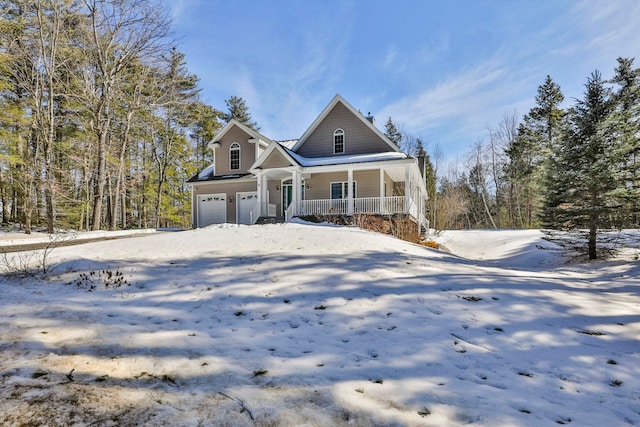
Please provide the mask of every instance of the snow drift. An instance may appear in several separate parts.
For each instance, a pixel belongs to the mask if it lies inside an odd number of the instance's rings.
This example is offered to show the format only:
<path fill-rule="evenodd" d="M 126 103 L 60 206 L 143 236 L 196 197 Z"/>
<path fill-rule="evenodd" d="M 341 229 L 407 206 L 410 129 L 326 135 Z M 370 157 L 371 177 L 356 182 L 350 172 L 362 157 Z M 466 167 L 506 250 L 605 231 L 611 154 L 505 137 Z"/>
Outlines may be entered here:
<path fill-rule="evenodd" d="M 552 252 L 539 250 L 540 233 L 506 231 L 445 233 L 443 240 L 465 258 L 353 228 L 297 224 L 254 226 L 231 225 L 59 248 L 51 255 L 55 274 L 47 280 L 4 278 L 0 283 L 0 352 L 0 425 L 232 425 L 396 425 L 400 426 L 503 425 L 640 425 L 640 300 L 637 261 L 564 265 Z"/>

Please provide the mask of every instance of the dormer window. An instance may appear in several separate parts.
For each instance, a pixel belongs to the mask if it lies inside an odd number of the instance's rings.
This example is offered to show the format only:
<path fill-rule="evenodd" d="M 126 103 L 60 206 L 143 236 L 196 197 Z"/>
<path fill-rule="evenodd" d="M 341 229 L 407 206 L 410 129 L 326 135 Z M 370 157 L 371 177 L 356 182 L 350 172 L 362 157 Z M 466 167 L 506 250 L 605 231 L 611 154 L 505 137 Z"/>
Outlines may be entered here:
<path fill-rule="evenodd" d="M 335 154 L 343 154 L 345 151 L 345 134 L 343 130 L 341 129 L 336 129 L 333 134 L 334 155 Z"/>
<path fill-rule="evenodd" d="M 233 142 L 235 143 L 231 144 L 229 153 L 230 159 L 230 170 L 239 170 L 240 168 L 240 146 L 237 142 Z"/>

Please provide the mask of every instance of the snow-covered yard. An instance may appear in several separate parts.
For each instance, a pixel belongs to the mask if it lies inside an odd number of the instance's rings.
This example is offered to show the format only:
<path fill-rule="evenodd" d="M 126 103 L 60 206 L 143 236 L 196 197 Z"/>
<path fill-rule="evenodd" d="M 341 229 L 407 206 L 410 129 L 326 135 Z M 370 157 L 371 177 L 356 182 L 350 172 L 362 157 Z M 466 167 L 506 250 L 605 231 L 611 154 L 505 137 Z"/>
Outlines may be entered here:
<path fill-rule="evenodd" d="M 57 248 L 50 257 L 55 272 L 48 280 L 5 278 L 0 281 L 0 425 L 99 426 L 161 425 L 296 426 L 356 425 L 503 426 L 541 425 L 610 426 L 640 425 L 640 262 L 632 260 L 567 265 L 551 251 L 538 250 L 539 231 L 446 232 L 442 242 L 464 258 L 359 229 L 301 224 L 255 226 L 225 226 Z"/>

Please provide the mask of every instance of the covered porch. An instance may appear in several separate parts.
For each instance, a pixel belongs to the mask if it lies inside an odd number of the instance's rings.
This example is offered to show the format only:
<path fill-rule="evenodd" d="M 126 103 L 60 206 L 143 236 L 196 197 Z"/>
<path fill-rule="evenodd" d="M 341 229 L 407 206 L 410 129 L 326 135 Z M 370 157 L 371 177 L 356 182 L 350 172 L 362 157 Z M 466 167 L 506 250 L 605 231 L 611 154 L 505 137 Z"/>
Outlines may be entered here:
<path fill-rule="evenodd" d="M 415 159 L 405 159 L 398 161 L 309 167 L 295 166 L 254 170 L 257 180 L 257 204 L 251 217 L 254 223 L 260 218 L 268 217 L 281 221 L 289 221 L 296 216 L 317 215 L 345 215 L 368 214 L 386 215 L 407 214 L 413 218 L 419 227 L 429 227 L 423 213 L 427 195 L 423 180 L 415 166 Z"/>

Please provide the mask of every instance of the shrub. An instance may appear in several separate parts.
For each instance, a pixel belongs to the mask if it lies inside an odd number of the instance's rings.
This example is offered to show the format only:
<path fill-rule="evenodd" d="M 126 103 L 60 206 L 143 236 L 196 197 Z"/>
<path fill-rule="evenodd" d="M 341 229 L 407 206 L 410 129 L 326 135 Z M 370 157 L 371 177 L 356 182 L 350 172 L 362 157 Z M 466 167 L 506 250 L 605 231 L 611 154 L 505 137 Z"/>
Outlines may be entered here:
<path fill-rule="evenodd" d="M 421 245 L 432 248 L 436 249 L 440 249 L 440 245 L 436 242 L 432 240 L 428 240 L 420 243 Z"/>

